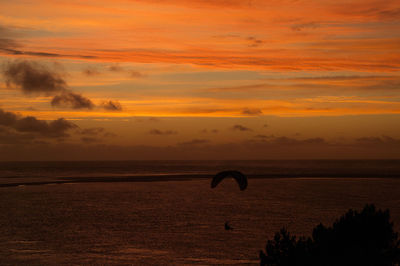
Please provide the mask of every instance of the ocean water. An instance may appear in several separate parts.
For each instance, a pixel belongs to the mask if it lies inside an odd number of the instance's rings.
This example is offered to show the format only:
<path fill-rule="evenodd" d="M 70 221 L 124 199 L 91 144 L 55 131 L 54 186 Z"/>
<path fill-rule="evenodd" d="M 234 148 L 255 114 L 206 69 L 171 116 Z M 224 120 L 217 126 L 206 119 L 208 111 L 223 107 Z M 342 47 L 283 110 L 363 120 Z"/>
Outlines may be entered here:
<path fill-rule="evenodd" d="M 400 161 L 156 161 L 126 162 L 14 162 L 0 163 L 0 265 L 258 265 L 258 250 L 264 249 L 267 239 L 271 239 L 276 231 L 284 226 L 297 235 L 310 235 L 313 227 L 320 223 L 329 224 L 350 208 L 361 209 L 366 203 L 373 203 L 379 208 L 390 210 L 396 230 L 400 232 Z M 211 178 L 217 171 L 236 168 L 249 176 L 249 185 L 245 191 L 240 191 L 233 179 L 226 179 L 214 189 L 210 189 Z M 234 229 L 226 232 L 224 224 L 227 220 Z"/>

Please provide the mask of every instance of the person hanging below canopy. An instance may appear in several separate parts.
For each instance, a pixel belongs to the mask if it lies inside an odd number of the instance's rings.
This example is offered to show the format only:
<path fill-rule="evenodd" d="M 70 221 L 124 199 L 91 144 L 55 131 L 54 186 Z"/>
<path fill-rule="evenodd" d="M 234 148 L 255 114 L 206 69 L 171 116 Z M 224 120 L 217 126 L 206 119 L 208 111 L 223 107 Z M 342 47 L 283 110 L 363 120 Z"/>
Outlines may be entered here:
<path fill-rule="evenodd" d="M 226 221 L 225 224 L 225 230 L 232 230 L 234 229 L 230 226 L 228 221 Z"/>

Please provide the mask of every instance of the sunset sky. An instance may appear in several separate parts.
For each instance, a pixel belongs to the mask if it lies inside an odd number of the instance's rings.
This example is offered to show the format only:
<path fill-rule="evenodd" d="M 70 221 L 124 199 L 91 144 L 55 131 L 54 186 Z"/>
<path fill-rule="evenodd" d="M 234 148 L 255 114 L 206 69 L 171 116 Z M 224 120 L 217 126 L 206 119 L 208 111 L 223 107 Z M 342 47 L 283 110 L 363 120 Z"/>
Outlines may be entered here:
<path fill-rule="evenodd" d="M 340 0 L 142 0 L 52 1 L 0 0 L 0 160 L 80 160 L 125 159 L 379 159 L 400 158 L 400 1 Z"/>

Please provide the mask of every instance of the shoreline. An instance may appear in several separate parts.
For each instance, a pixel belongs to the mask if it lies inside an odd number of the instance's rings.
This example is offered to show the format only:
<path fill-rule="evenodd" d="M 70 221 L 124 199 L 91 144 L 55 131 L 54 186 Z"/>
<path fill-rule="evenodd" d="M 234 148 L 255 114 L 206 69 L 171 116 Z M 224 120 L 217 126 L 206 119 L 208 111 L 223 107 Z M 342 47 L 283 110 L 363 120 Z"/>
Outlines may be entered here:
<path fill-rule="evenodd" d="M 120 183 L 125 182 L 129 183 L 140 182 L 160 182 L 183 181 L 187 181 L 201 179 L 211 179 L 213 175 L 206 175 L 202 174 L 196 175 L 178 175 L 154 175 L 134 176 L 114 177 L 116 176 L 93 177 L 80 177 L 58 178 L 53 180 L 37 181 L 12 182 L 6 183 L 0 183 L 0 188 L 24 186 L 54 185 L 85 183 Z M 396 174 L 386 174 L 378 175 L 374 174 L 344 175 L 325 175 L 311 174 L 307 175 L 295 174 L 273 174 L 269 175 L 249 175 L 248 179 L 283 179 L 306 180 L 325 180 L 340 179 L 344 180 L 355 179 L 400 179 L 400 176 Z"/>

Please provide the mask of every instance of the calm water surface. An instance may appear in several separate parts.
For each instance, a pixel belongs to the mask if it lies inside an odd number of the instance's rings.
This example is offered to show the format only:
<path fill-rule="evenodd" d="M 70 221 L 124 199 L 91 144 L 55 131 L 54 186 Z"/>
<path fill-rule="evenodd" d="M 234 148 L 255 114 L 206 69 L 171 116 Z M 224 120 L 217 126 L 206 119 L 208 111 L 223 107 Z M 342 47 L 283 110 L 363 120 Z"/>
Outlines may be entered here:
<path fill-rule="evenodd" d="M 250 178 L 248 190 L 240 191 L 232 179 L 225 180 L 215 189 L 210 189 L 210 180 L 204 178 L 179 181 L 70 183 L 32 186 L 26 185 L 0 188 L 0 265 L 257 265 L 258 250 L 265 248 L 266 240 L 273 236 L 274 232 L 285 226 L 293 233 L 310 236 L 312 228 L 320 222 L 328 224 L 350 208 L 360 209 L 367 203 L 375 203 L 378 208 L 390 209 L 396 230 L 400 230 L 400 178 L 326 178 L 293 178 Z M 230 221 L 233 231 L 224 231 L 224 221 Z M 17 178 L 3 175 L 3 180 Z"/>

